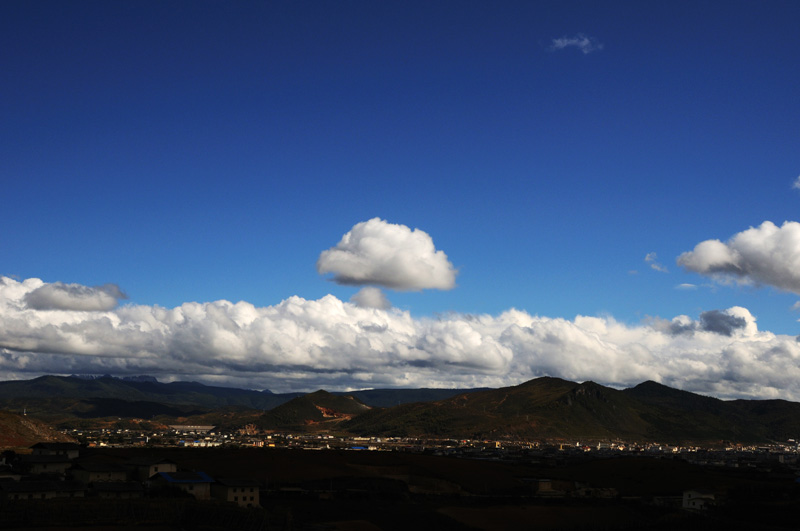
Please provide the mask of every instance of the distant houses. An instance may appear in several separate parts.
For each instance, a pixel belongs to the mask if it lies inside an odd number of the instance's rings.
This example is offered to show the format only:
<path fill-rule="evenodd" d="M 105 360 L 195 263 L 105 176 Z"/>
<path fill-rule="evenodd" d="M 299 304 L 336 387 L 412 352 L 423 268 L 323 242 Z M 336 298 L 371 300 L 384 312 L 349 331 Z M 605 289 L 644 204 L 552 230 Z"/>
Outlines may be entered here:
<path fill-rule="evenodd" d="M 0 501 L 12 502 L 18 500 L 44 500 L 56 498 L 77 498 L 92 497 L 108 499 L 133 499 L 147 497 L 158 497 L 171 489 L 199 500 L 215 499 L 244 507 L 260 507 L 260 486 L 258 481 L 247 479 L 222 479 L 217 481 L 202 471 L 179 470 L 176 463 L 167 459 L 128 460 L 122 457 L 103 455 L 81 458 L 79 445 L 68 443 L 38 443 L 30 448 L 31 454 L 6 456 L 0 464 Z"/>
<path fill-rule="evenodd" d="M 169 425 L 170 429 L 178 433 L 181 433 L 187 435 L 201 435 L 207 434 L 213 431 L 217 427 L 213 425 Z"/>
<path fill-rule="evenodd" d="M 41 442 L 30 447 L 32 451 L 31 455 L 55 456 L 64 457 L 68 459 L 76 459 L 79 455 L 80 449 L 80 445 L 73 443 Z"/>
<path fill-rule="evenodd" d="M 91 494 L 100 498 L 111 499 L 135 499 L 144 497 L 145 491 L 143 484 L 137 481 L 105 481 L 95 483 L 90 490 Z"/>
<path fill-rule="evenodd" d="M 63 477 L 66 472 L 72 465 L 71 460 L 65 456 L 57 455 L 32 455 L 21 455 L 18 461 L 16 467 L 21 473 L 29 475 L 57 475 Z"/>
<path fill-rule="evenodd" d="M 152 478 L 152 484 L 156 486 L 163 486 L 174 487 L 183 491 L 191 495 L 198 500 L 206 500 L 211 498 L 211 484 L 215 481 L 204 472 L 184 471 L 177 471 L 175 472 L 160 472 Z"/>
<path fill-rule="evenodd" d="M 148 480 L 160 472 L 177 472 L 177 464 L 171 460 L 163 459 L 153 459 L 151 460 L 144 460 L 128 461 L 127 466 L 132 469 L 132 474 L 133 478 L 139 481 L 144 482 Z"/>
<path fill-rule="evenodd" d="M 717 496 L 715 492 L 707 490 L 696 489 L 692 490 L 687 490 L 683 492 L 682 508 L 685 509 L 697 511 L 703 511 L 715 505 L 717 501 Z"/>
<path fill-rule="evenodd" d="M 57 498 L 83 498 L 86 494 L 86 487 L 82 482 L 76 481 L 42 480 L 34 480 L 32 481 L 0 481 L 0 498 L 7 501 L 26 500 L 41 500 Z"/>
<path fill-rule="evenodd" d="M 249 479 L 218 479 L 215 483 L 211 484 L 211 493 L 214 498 L 220 500 L 235 503 L 243 507 L 256 507 L 260 506 L 260 498 L 259 491 L 260 484 L 258 481 Z"/>
<path fill-rule="evenodd" d="M 120 482 L 128 480 L 128 472 L 125 467 L 115 463 L 93 462 L 81 462 L 76 464 L 70 469 L 70 473 L 74 479 L 81 481 L 87 484 L 92 484 L 100 482 Z"/>

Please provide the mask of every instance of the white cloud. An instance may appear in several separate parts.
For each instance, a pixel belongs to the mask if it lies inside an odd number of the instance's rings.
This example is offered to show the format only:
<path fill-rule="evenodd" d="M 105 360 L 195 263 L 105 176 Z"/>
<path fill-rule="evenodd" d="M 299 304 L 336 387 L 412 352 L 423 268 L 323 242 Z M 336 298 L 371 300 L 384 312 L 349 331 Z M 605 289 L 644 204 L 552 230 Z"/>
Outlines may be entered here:
<path fill-rule="evenodd" d="M 368 286 L 360 290 L 350 298 L 350 301 L 362 308 L 375 308 L 385 310 L 391 308 L 391 304 L 383 292 L 379 288 Z"/>
<path fill-rule="evenodd" d="M 679 265 L 690 271 L 709 276 L 720 282 L 735 282 L 741 284 L 769 285 L 782 290 L 800 294 L 800 223 L 787 221 L 780 227 L 766 220 L 758 227 L 753 227 L 737 234 L 724 243 L 719 240 L 706 240 L 696 245 L 694 250 L 682 253 L 676 261 Z"/>
<path fill-rule="evenodd" d="M 644 258 L 645 262 L 649 264 L 652 269 L 661 272 L 667 273 L 668 269 L 662 264 L 657 261 L 657 254 L 654 252 L 650 252 Z"/>
<path fill-rule="evenodd" d="M 675 289 L 682 290 L 696 290 L 697 288 L 698 287 L 694 284 L 688 283 L 682 283 L 678 285 L 677 285 Z"/>
<path fill-rule="evenodd" d="M 551 44 L 548 49 L 551 51 L 556 51 L 571 47 L 579 49 L 583 54 L 587 54 L 604 49 L 604 45 L 595 39 L 582 33 L 579 33 L 572 37 L 565 36 L 561 38 L 553 39 Z"/>
<path fill-rule="evenodd" d="M 330 295 L 314 301 L 293 296 L 273 306 L 258 307 L 246 302 L 187 303 L 171 309 L 156 306 L 126 305 L 107 311 L 37 310 L 26 305 L 26 295 L 46 285 L 36 278 L 20 282 L 4 277 L 0 283 L 0 373 L 13 377 L 31 377 L 45 373 L 151 374 L 163 380 L 196 380 L 214 384 L 271 389 L 275 391 L 393 387 L 457 387 L 513 385 L 543 375 L 626 386 L 650 379 L 688 390 L 726 397 L 777 397 L 800 400 L 800 344 L 795 338 L 759 331 L 754 317 L 744 307 L 705 311 L 696 319 L 681 315 L 671 320 L 655 319 L 636 325 L 622 324 L 609 317 L 578 316 L 571 320 L 535 316 L 513 308 L 496 316 L 451 314 L 438 318 L 415 318 L 405 311 L 361 307 Z"/>
<path fill-rule="evenodd" d="M 795 189 L 800 189 L 800 176 L 798 176 L 793 183 L 792 187 Z"/>
<path fill-rule="evenodd" d="M 430 236 L 420 229 L 411 229 L 404 225 L 392 224 L 378 218 L 374 218 L 357 224 L 345 234 L 335 247 L 322 252 L 317 262 L 317 269 L 320 274 L 332 273 L 334 282 L 347 285 L 375 285 L 402 291 L 415 291 L 425 289 L 435 289 L 448 290 L 454 287 L 457 272 L 443 251 L 437 251 Z"/>

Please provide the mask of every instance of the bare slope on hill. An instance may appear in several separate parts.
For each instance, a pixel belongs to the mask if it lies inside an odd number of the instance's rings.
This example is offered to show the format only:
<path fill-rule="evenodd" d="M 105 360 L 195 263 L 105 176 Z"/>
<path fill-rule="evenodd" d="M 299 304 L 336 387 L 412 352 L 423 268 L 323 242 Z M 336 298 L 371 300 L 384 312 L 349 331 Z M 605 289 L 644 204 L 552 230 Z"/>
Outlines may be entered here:
<path fill-rule="evenodd" d="M 265 429 L 288 429 L 304 431 L 309 430 L 314 431 L 322 429 L 330 429 L 336 427 L 340 422 L 351 419 L 369 410 L 369 406 L 352 396 L 344 396 L 334 395 L 324 390 L 320 390 L 294 399 L 277 407 L 261 416 L 254 424 Z"/>
<path fill-rule="evenodd" d="M 39 442 L 75 442 L 74 439 L 55 430 L 50 426 L 30 417 L 6 411 L 0 410 L 0 448 L 21 447 L 27 447 Z"/>

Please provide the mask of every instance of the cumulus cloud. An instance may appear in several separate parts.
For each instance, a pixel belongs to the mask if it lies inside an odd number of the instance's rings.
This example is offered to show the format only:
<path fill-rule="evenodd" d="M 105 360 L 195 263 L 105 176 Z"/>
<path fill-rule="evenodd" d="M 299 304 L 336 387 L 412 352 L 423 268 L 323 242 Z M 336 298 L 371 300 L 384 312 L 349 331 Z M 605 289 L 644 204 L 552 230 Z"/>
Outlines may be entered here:
<path fill-rule="evenodd" d="M 322 252 L 317 262 L 317 269 L 320 274 L 332 273 L 334 281 L 340 284 L 361 286 L 372 285 L 403 291 L 416 291 L 424 289 L 435 289 L 448 290 L 454 288 L 457 271 L 442 250 L 436 250 L 431 236 L 419 229 L 411 229 L 404 225 L 392 224 L 377 217 L 357 224 L 343 236 L 336 246 Z"/>
<path fill-rule="evenodd" d="M 47 284 L 35 278 L 20 282 L 4 277 L 0 282 L 0 373 L 21 378 L 47 373 L 150 374 L 164 380 L 195 380 L 207 383 L 284 391 L 394 387 L 445 387 L 506 386 L 544 375 L 626 386 L 650 379 L 683 389 L 726 397 L 777 397 L 800 400 L 800 343 L 793 337 L 758 330 L 756 320 L 745 307 L 705 311 L 696 319 L 682 315 L 671 320 L 653 319 L 633 326 L 607 317 L 578 316 L 571 320 L 543 317 L 512 309 L 497 315 L 448 314 L 437 318 L 414 318 L 406 311 L 360 306 L 329 295 L 315 301 L 293 296 L 273 306 L 258 307 L 246 302 L 186 303 L 174 308 L 129 304 L 103 311 L 36 309 L 26 304 L 27 295 Z"/>
<path fill-rule="evenodd" d="M 678 257 L 677 263 L 687 270 L 712 277 L 718 281 L 757 285 L 769 285 L 782 290 L 800 294 L 800 223 L 787 221 L 780 227 L 766 220 L 760 226 L 751 228 L 735 235 L 725 243 L 715 239 L 701 242 L 691 251 L 685 252 Z"/>
<path fill-rule="evenodd" d="M 578 48 L 583 54 L 587 54 L 604 49 L 604 45 L 594 38 L 581 33 L 579 33 L 572 37 L 566 36 L 552 40 L 552 42 L 548 49 L 551 51 L 556 51 L 571 47 Z"/>
<path fill-rule="evenodd" d="M 385 310 L 391 308 L 391 304 L 383 292 L 379 288 L 368 286 L 360 290 L 350 298 L 350 301 L 362 308 L 375 308 Z"/>
<path fill-rule="evenodd" d="M 798 176 L 794 181 L 792 187 L 795 189 L 800 189 L 800 176 Z"/>
<path fill-rule="evenodd" d="M 60 282 L 49 284 L 43 284 L 27 293 L 25 297 L 25 302 L 29 308 L 40 310 L 66 310 L 89 311 L 106 311 L 115 308 L 118 304 L 119 300 L 127 298 L 116 284 L 106 284 L 102 286 L 89 287 L 77 284 L 67 284 Z"/>
<path fill-rule="evenodd" d="M 658 262 L 657 258 L 657 254 L 654 252 L 649 252 L 645 257 L 645 262 L 649 264 L 652 269 L 657 271 L 667 273 L 668 269 L 662 264 Z"/>

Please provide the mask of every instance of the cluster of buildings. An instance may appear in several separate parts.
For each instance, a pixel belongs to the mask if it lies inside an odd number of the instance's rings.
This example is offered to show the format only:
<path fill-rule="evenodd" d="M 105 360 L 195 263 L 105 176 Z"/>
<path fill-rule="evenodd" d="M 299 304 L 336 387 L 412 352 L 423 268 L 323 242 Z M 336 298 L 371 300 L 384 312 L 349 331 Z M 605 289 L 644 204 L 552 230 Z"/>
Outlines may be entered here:
<path fill-rule="evenodd" d="M 122 499 L 191 497 L 197 500 L 216 500 L 240 507 L 260 507 L 267 485 L 250 478 L 215 478 L 200 470 L 182 470 L 170 459 L 123 457 L 125 453 L 83 452 L 86 443 L 38 443 L 30 448 L 28 453 L 3 452 L 0 456 L 0 502 L 13 503 L 18 500 L 44 500 L 58 498 L 77 498 Z M 800 477 L 800 449 L 794 441 L 768 446 L 748 446 L 732 445 L 711 449 L 651 444 L 607 443 L 544 443 L 470 440 L 361 437 L 342 437 L 304 434 L 241 435 L 219 433 L 214 426 L 171 426 L 167 435 L 178 446 L 235 445 L 239 447 L 290 448 L 301 450 L 344 449 L 356 451 L 402 451 L 419 452 L 473 459 L 508 460 L 547 467 L 624 454 L 657 455 L 670 459 L 681 459 L 703 466 L 746 467 L 769 472 L 774 466 Z M 388 475 L 385 483 L 370 483 L 363 479 L 350 479 L 352 484 L 339 485 L 337 496 L 369 496 L 378 488 L 397 489 L 396 480 L 401 480 L 412 494 L 441 494 L 461 491 L 450 483 L 404 472 L 389 471 L 386 466 L 375 468 Z M 535 477 L 525 479 L 524 496 L 548 499 L 616 499 L 620 495 L 615 489 L 574 481 Z M 652 504 L 700 511 L 721 503 L 721 493 L 696 489 L 652 498 Z M 330 498 L 334 493 L 332 481 L 318 484 L 271 485 L 273 495 Z"/>
<path fill-rule="evenodd" d="M 201 471 L 180 470 L 174 462 L 166 459 L 124 460 L 98 455 L 91 457 L 81 457 L 81 445 L 73 443 L 38 443 L 31 447 L 29 455 L 6 451 L 0 458 L 0 500 L 5 501 L 95 497 L 109 499 L 131 499 L 149 497 L 165 497 L 190 496 L 199 500 L 215 499 L 245 507 L 260 507 L 260 482 L 251 479 L 213 478 Z"/>
<path fill-rule="evenodd" d="M 210 425 L 171 425 L 167 429 L 152 431 L 117 428 L 85 429 L 72 429 L 64 432 L 89 447 L 190 447 L 203 448 L 224 446 L 304 449 L 308 450 L 341 449 L 426 452 L 459 457 L 504 458 L 526 455 L 536 457 L 557 455 L 563 458 L 575 458 L 583 454 L 594 458 L 621 454 L 672 455 L 696 464 L 735 467 L 760 467 L 765 462 L 777 461 L 790 466 L 797 465 L 800 454 L 800 443 L 794 440 L 768 445 L 748 445 L 724 443 L 711 447 L 692 445 L 675 445 L 652 442 L 605 441 L 533 441 L 454 439 L 440 439 L 409 437 L 364 437 L 324 434 L 294 433 L 254 433 L 250 430 L 225 431 Z"/>

